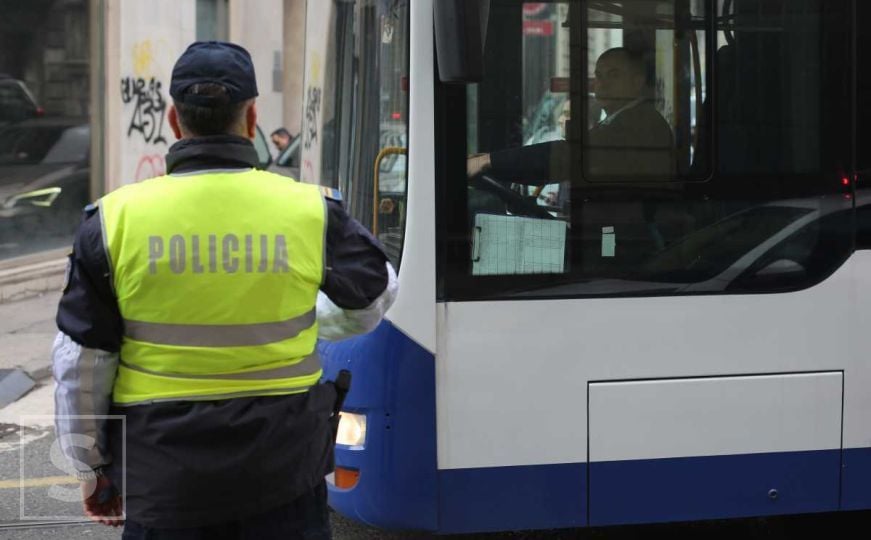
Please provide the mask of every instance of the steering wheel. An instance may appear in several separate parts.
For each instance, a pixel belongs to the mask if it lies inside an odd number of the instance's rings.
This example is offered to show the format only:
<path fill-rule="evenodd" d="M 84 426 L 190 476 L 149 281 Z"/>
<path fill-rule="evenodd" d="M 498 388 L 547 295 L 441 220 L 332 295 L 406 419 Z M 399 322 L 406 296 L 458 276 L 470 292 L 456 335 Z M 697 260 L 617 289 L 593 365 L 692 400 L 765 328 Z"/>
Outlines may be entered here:
<path fill-rule="evenodd" d="M 533 201 L 512 190 L 503 183 L 484 173 L 476 176 L 471 183 L 472 186 L 493 193 L 505 202 L 511 212 L 526 216 L 552 220 L 557 219 L 544 208 L 538 205 Z"/>

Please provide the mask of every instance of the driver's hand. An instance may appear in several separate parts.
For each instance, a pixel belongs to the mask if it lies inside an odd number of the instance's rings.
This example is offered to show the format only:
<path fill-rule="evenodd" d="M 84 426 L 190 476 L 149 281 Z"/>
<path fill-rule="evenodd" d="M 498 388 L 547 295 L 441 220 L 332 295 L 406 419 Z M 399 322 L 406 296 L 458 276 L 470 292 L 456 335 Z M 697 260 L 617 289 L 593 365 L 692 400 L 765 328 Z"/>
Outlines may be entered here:
<path fill-rule="evenodd" d="M 472 178 L 484 171 L 490 168 L 490 156 L 488 153 L 472 154 L 467 159 L 467 174 L 468 178 Z"/>

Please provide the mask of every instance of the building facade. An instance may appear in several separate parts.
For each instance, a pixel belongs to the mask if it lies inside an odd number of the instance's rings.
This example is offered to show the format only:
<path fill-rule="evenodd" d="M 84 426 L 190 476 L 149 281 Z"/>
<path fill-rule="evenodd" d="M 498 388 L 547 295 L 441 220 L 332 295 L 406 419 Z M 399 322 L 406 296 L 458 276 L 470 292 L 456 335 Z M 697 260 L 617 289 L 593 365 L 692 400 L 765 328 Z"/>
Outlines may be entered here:
<path fill-rule="evenodd" d="M 171 70 L 177 57 L 194 40 L 229 40 L 245 46 L 252 54 L 258 78 L 258 104 L 261 151 L 276 152 L 267 139 L 272 131 L 283 126 L 295 135 L 300 126 L 305 0 L 153 0 L 147 3 L 118 0 L 0 0 L 0 125 L 0 269 L 63 257 L 69 248 L 84 205 L 119 186 L 163 174 L 167 149 L 176 141 L 167 122 Z"/>

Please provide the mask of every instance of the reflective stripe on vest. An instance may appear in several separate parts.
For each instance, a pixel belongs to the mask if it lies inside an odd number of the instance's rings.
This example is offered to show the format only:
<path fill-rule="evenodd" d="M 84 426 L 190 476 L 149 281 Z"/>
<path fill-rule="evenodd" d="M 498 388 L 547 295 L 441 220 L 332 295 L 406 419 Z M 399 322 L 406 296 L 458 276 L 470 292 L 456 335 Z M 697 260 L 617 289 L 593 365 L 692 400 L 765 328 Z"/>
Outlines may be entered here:
<path fill-rule="evenodd" d="M 139 321 L 125 320 L 125 333 L 130 339 L 158 344 L 197 347 L 224 347 L 261 345 L 293 338 L 316 323 L 316 313 L 314 309 L 301 316 L 278 322 L 240 325 L 212 325 L 166 324 Z"/>
<path fill-rule="evenodd" d="M 129 406 L 181 400 L 189 401 L 226 399 L 240 397 L 283 395 L 304 392 L 319 381 L 321 375 L 320 360 L 316 353 L 306 357 L 297 364 L 257 371 L 225 374 L 199 375 L 195 376 L 170 373 L 156 373 L 122 361 L 119 366 L 115 392 L 120 392 L 128 398 L 124 401 L 114 403 L 120 406 Z M 148 386 L 143 382 L 158 383 L 162 388 L 161 397 L 141 393 L 135 388 L 126 387 L 131 381 L 139 386 Z M 195 392 L 200 388 L 204 392 Z"/>
<path fill-rule="evenodd" d="M 113 399 L 119 405 L 176 400 L 220 399 L 246 395 L 271 395 L 304 392 L 321 378 L 320 365 L 313 353 L 317 339 L 316 298 L 324 273 L 326 210 L 319 188 L 266 172 L 252 170 L 241 172 L 214 172 L 180 177 L 161 177 L 119 189 L 100 200 L 107 254 L 113 274 L 112 278 L 125 329 Z"/>

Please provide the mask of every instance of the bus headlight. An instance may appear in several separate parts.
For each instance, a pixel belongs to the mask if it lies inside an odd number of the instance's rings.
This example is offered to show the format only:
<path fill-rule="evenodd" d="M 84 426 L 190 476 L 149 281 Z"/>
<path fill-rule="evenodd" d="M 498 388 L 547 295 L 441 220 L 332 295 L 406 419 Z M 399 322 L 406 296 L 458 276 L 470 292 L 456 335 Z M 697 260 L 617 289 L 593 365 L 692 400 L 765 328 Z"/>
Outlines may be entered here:
<path fill-rule="evenodd" d="M 365 443 L 366 429 L 366 416 L 342 411 L 338 429 L 337 444 L 352 446 L 361 446 Z"/>

